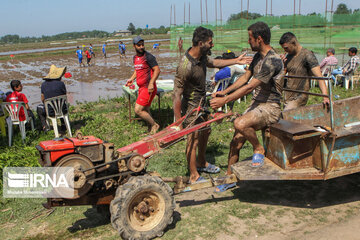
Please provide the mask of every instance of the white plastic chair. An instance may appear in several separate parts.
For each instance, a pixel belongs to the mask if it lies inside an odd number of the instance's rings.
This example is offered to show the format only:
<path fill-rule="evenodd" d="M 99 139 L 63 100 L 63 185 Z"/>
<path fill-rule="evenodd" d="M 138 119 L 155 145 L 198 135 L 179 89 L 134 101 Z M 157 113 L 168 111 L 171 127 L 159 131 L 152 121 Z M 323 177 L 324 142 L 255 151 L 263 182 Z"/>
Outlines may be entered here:
<path fill-rule="evenodd" d="M 5 112 L 5 110 L 9 113 L 9 117 L 6 120 L 8 128 L 8 132 L 9 146 L 12 146 L 13 125 L 19 125 L 20 130 L 23 143 L 26 136 L 25 123 L 30 122 L 32 130 L 34 130 L 34 125 L 33 120 L 32 118 L 28 116 L 27 110 L 24 102 L 3 102 L 1 105 L 4 112 Z M 25 120 L 24 121 L 20 121 L 19 116 L 20 111 L 22 108 L 25 116 Z"/>
<path fill-rule="evenodd" d="M 213 92 L 211 93 L 214 93 L 218 91 L 219 87 L 220 87 L 220 89 L 219 91 L 221 91 L 225 89 L 229 86 L 231 82 L 235 82 L 241 75 L 237 74 L 234 74 L 234 76 L 227 78 L 219 80 L 215 86 Z M 225 104 L 225 111 L 227 114 L 227 104 Z M 239 104 L 241 101 L 240 97 L 237 101 L 238 101 Z M 246 96 L 244 96 L 245 102 L 246 100 Z M 217 109 L 220 110 L 222 110 L 222 108 Z"/>
<path fill-rule="evenodd" d="M 50 126 L 49 121 L 50 120 L 51 120 L 55 135 L 56 138 L 59 138 L 59 135 L 57 123 L 57 119 L 59 119 L 63 118 L 66 126 L 67 130 L 69 136 L 72 137 L 71 129 L 68 114 L 68 112 L 64 114 L 62 110 L 64 105 L 68 108 L 68 104 L 66 95 L 62 95 L 55 97 L 46 99 L 44 102 L 46 114 L 47 121 Z M 49 116 L 49 105 L 53 110 L 56 116 Z"/>
<path fill-rule="evenodd" d="M 218 91 L 219 88 L 219 91 L 221 91 L 225 89 L 229 86 L 231 79 L 231 77 L 223 79 L 222 79 L 217 82 L 212 93 L 214 93 Z M 225 111 L 227 114 L 227 104 L 225 104 Z M 222 110 L 222 108 L 217 109 L 220 110 Z"/>
<path fill-rule="evenodd" d="M 342 78 L 344 81 L 344 86 L 347 91 L 349 88 L 349 84 L 351 81 L 351 88 L 353 91 L 354 85 L 354 83 L 353 74 L 346 75 L 340 74 L 338 76 L 337 74 L 335 79 L 336 79 L 335 83 L 336 81 L 337 83 L 337 78 L 341 78 L 340 79 Z"/>

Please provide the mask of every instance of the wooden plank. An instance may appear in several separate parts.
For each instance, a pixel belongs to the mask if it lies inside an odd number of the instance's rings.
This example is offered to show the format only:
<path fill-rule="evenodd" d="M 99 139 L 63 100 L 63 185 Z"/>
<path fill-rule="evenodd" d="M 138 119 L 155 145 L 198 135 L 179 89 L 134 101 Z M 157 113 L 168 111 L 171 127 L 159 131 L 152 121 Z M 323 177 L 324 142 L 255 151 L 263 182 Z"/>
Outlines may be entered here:
<path fill-rule="evenodd" d="M 231 169 L 236 176 L 240 181 L 243 180 L 317 180 L 324 179 L 324 173 L 317 169 L 313 168 L 307 168 L 297 169 L 285 170 L 281 168 L 270 160 L 265 158 L 263 166 L 257 168 L 251 167 L 251 160 L 244 160 L 232 165 Z"/>

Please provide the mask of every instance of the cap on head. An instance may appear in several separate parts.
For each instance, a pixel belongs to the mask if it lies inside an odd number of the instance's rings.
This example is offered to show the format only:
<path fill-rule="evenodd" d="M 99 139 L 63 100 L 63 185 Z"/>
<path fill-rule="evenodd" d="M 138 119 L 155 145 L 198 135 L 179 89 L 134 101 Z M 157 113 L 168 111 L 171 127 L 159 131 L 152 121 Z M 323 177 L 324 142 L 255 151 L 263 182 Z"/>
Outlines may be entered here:
<path fill-rule="evenodd" d="M 133 44 L 135 45 L 139 43 L 141 41 L 145 41 L 139 36 L 135 37 L 133 40 Z"/>

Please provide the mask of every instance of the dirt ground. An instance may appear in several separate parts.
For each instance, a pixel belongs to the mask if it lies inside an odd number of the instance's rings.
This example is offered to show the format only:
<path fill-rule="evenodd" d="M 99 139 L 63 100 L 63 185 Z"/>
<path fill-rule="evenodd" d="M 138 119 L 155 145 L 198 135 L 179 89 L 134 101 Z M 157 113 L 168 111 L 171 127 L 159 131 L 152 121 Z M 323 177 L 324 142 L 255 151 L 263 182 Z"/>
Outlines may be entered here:
<path fill-rule="evenodd" d="M 183 208 L 191 207 L 193 212 L 204 205 L 209 204 L 203 214 L 208 216 L 208 222 L 212 216 L 219 218 L 219 225 L 224 213 L 224 207 L 230 208 L 235 205 L 235 209 L 226 210 L 230 224 L 216 234 L 216 239 L 227 239 L 232 240 L 241 239 L 282 240 L 295 240 L 299 239 L 314 240 L 351 240 L 360 239 L 360 196 L 358 192 L 360 188 L 360 173 L 352 175 L 326 181 L 250 181 L 239 184 L 237 188 L 221 194 L 214 193 L 212 188 L 184 194 L 176 195 L 177 205 L 176 211 L 181 212 L 181 221 L 191 221 L 188 214 L 184 214 Z M 233 211 L 241 212 L 245 208 L 248 212 L 238 214 Z M 206 239 L 201 236 L 195 239 Z"/>
<path fill-rule="evenodd" d="M 67 66 L 67 72 L 71 72 L 72 78 L 62 78 L 67 87 L 69 103 L 76 104 L 76 102 L 95 101 L 100 97 L 104 98 L 122 96 L 122 89 L 121 87 L 132 74 L 133 70 L 132 56 L 135 54 L 129 45 L 126 59 L 120 59 L 119 54 L 114 50 L 110 51 L 105 59 L 100 51 L 96 52 L 96 58 L 91 59 L 91 66 L 79 67 L 78 61 L 74 51 L 74 55 L 68 55 L 62 56 L 57 55 L 39 56 L 34 59 L 30 58 L 25 58 L 18 61 L 16 57 L 12 60 L 0 62 L 0 90 L 4 92 L 11 91 L 9 84 L 11 80 L 16 79 L 21 80 L 23 84 L 23 92 L 28 98 L 31 107 L 34 107 L 40 103 L 40 86 L 43 81 L 42 77 L 47 75 L 50 65 L 54 64 L 59 67 Z M 149 49 L 156 57 L 161 70 L 160 79 L 173 79 L 174 74 L 178 59 L 175 53 L 169 53 L 165 48 L 155 52 Z M 86 66 L 86 59 L 83 60 Z"/>

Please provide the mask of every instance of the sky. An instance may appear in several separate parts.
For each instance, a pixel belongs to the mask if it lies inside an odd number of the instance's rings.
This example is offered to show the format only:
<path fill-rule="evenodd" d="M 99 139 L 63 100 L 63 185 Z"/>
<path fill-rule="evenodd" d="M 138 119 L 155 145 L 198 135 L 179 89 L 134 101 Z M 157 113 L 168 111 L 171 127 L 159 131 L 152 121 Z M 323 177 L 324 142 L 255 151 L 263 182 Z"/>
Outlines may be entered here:
<path fill-rule="evenodd" d="M 62 0 L 58 1 L 52 0 L 0 0 L 0 36 L 11 34 L 17 34 L 23 37 L 27 36 L 36 37 L 74 31 L 101 30 L 112 32 L 118 30 L 125 30 L 131 21 L 136 27 L 145 28 L 146 24 L 150 27 L 170 26 L 170 11 L 171 5 L 175 5 L 176 13 L 176 24 L 180 24 L 184 22 L 184 2 L 187 9 L 189 2 L 191 7 L 190 20 L 191 24 L 200 23 L 200 0 L 138 0 L 134 1 L 128 0 Z M 326 0 L 296 0 L 296 13 L 298 13 L 299 7 L 299 1 L 301 1 L 301 14 L 305 14 L 314 12 L 321 13 L 325 13 L 325 8 Z M 224 23 L 231 14 L 241 12 L 241 1 L 244 11 L 247 7 L 247 0 L 222 0 L 222 18 Z M 294 10 L 294 0 L 268 0 L 268 13 L 270 13 L 270 2 L 272 1 L 272 9 L 273 15 L 279 15 L 292 14 Z M 220 19 L 220 0 L 206 0 L 202 0 L 203 12 L 203 21 L 206 21 L 205 1 L 207 1 L 208 21 L 211 22 L 215 21 L 215 2 L 217 2 L 218 10 L 217 14 Z M 265 14 L 266 8 L 266 0 L 249 0 L 249 11 Z M 360 8 L 360 0 L 333 0 L 334 4 L 334 11 L 339 3 L 345 3 L 349 8 L 353 9 Z M 331 0 L 328 0 L 328 11 L 331 7 Z M 186 21 L 188 21 L 188 9 L 186 11 Z"/>

